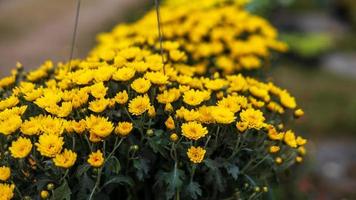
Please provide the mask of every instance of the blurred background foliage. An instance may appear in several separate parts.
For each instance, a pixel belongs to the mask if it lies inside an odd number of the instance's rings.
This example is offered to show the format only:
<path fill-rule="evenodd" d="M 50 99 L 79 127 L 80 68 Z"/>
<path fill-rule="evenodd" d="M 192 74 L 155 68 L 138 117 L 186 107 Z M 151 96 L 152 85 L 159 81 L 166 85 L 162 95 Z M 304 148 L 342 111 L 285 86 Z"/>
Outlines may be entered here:
<path fill-rule="evenodd" d="M 309 160 L 301 167 L 296 167 L 291 174 L 283 174 L 278 182 L 282 182 L 284 186 L 274 188 L 269 195 L 277 199 L 356 199 L 356 122 L 356 0 L 252 0 L 247 9 L 266 18 L 278 28 L 282 39 L 290 45 L 290 51 L 284 55 L 276 55 L 272 67 L 266 70 L 267 77 L 295 95 L 300 105 L 305 111 L 306 115 L 293 125 L 295 129 L 310 139 L 309 152 Z M 0 75 L 8 74 L 10 69 L 18 59 L 28 68 L 38 66 L 43 61 L 49 58 L 57 61 L 65 59 L 69 56 L 70 42 L 75 13 L 75 0 L 56 1 L 36 0 L 0 0 Z M 80 57 L 85 55 L 95 43 L 95 36 L 98 32 L 110 30 L 116 23 L 127 22 L 137 19 L 147 10 L 154 5 L 154 1 L 134 0 L 112 0 L 102 1 L 88 0 L 83 1 L 75 56 Z"/>

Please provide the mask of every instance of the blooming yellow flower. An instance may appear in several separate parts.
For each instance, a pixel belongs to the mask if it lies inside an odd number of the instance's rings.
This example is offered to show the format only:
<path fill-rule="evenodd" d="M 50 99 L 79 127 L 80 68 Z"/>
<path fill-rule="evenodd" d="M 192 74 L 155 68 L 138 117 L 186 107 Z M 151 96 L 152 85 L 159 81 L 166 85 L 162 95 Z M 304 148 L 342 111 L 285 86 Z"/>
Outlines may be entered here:
<path fill-rule="evenodd" d="M 120 68 L 114 73 L 112 78 L 117 81 L 127 81 L 131 79 L 135 74 L 135 69 L 130 67 L 124 67 Z"/>
<path fill-rule="evenodd" d="M 196 147 L 192 146 L 188 149 L 187 154 L 187 155 L 191 162 L 195 163 L 196 164 L 201 163 L 203 161 L 206 151 L 206 150 L 201 147 Z"/>
<path fill-rule="evenodd" d="M 307 143 L 307 140 L 301 137 L 302 136 L 297 136 L 296 141 L 299 146 L 304 145 Z"/>
<path fill-rule="evenodd" d="M 90 92 L 95 98 L 100 99 L 105 97 L 108 89 L 109 88 L 105 87 L 103 82 L 100 82 L 95 84 L 90 87 Z"/>
<path fill-rule="evenodd" d="M 169 77 L 161 72 L 146 72 L 144 76 L 144 77 L 150 81 L 154 84 L 160 85 L 165 84 L 168 82 Z"/>
<path fill-rule="evenodd" d="M 114 129 L 114 127 L 112 123 L 106 118 L 102 117 L 99 117 L 92 115 L 91 116 L 86 118 L 86 125 L 90 133 L 94 134 L 102 138 L 106 137 L 110 135 Z"/>
<path fill-rule="evenodd" d="M 249 108 L 249 109 L 244 110 L 240 113 L 240 117 L 242 122 L 246 122 L 249 129 L 257 129 L 257 130 L 261 129 L 264 125 L 264 121 L 265 119 L 262 112 L 259 110 L 254 110 L 253 108 Z"/>
<path fill-rule="evenodd" d="M 120 92 L 118 92 L 114 98 L 117 103 L 121 104 L 125 104 L 128 100 L 128 95 L 125 89 L 124 91 Z"/>
<path fill-rule="evenodd" d="M 94 143 L 101 142 L 103 139 L 97 135 L 92 132 L 90 132 L 89 140 Z"/>
<path fill-rule="evenodd" d="M 134 115 L 140 115 L 147 111 L 150 107 L 150 101 L 147 95 L 143 95 L 145 96 L 138 96 L 130 101 L 129 104 L 129 112 Z"/>
<path fill-rule="evenodd" d="M 29 136 L 39 134 L 41 129 L 40 120 L 37 119 L 39 118 L 35 118 L 31 117 L 30 120 L 28 120 L 22 123 L 21 128 L 20 126 L 20 131 L 24 134 Z"/>
<path fill-rule="evenodd" d="M 9 149 L 11 153 L 12 157 L 17 158 L 24 158 L 29 154 L 31 150 L 33 145 L 32 146 L 31 140 L 23 137 L 19 137 L 15 142 L 14 140 L 9 148 Z"/>
<path fill-rule="evenodd" d="M 63 133 L 64 129 L 64 120 L 59 118 L 52 118 L 51 116 L 47 116 L 45 117 L 41 117 L 40 119 L 41 127 L 41 131 L 44 133 L 49 134 L 53 134 L 60 135 Z"/>
<path fill-rule="evenodd" d="M 68 124 L 70 125 L 74 132 L 75 132 L 79 134 L 83 133 L 85 131 L 86 127 L 86 121 L 82 119 L 83 120 L 78 121 L 80 122 L 72 121 Z"/>
<path fill-rule="evenodd" d="M 139 78 L 135 80 L 134 80 L 131 85 L 131 88 L 138 93 L 145 93 L 149 90 L 151 86 L 151 82 L 148 80 L 144 78 Z"/>
<path fill-rule="evenodd" d="M 39 151 L 42 156 L 51 157 L 55 157 L 56 155 L 57 154 L 61 152 L 64 143 L 63 139 L 64 138 L 54 134 L 53 134 L 44 134 L 39 137 L 38 143 L 34 144 L 37 146 L 37 150 Z"/>
<path fill-rule="evenodd" d="M 205 99 L 205 97 L 201 91 L 190 90 L 185 92 L 184 91 L 183 98 L 184 103 L 185 103 L 192 106 L 196 106 L 202 103 Z"/>
<path fill-rule="evenodd" d="M 289 130 L 285 133 L 284 138 L 284 142 L 288 145 L 293 148 L 296 148 L 297 147 L 297 143 L 294 132 L 293 132 L 290 130 Z"/>
<path fill-rule="evenodd" d="M 119 122 L 117 127 L 115 129 L 115 133 L 121 136 L 125 136 L 129 135 L 133 128 L 133 124 L 130 122 Z"/>
<path fill-rule="evenodd" d="M 11 169 L 9 167 L 3 166 L 1 167 L 0 168 L 0 180 L 2 181 L 6 181 L 10 178 L 11 174 Z"/>
<path fill-rule="evenodd" d="M 229 124 L 233 122 L 234 122 L 235 118 L 234 113 L 229 110 L 229 109 L 217 106 L 212 109 L 211 113 L 214 119 L 217 123 L 225 124 Z"/>
<path fill-rule="evenodd" d="M 6 184 L 0 183 L 0 196 L 1 200 L 10 200 L 14 197 L 14 193 L 15 185 L 13 184 L 9 185 L 11 184 Z"/>
<path fill-rule="evenodd" d="M 242 121 L 236 123 L 236 125 L 237 129 L 241 132 L 244 132 L 248 127 L 248 123 L 246 122 L 240 122 Z"/>
<path fill-rule="evenodd" d="M 202 123 L 208 124 L 216 122 L 215 121 L 215 120 L 213 116 L 212 115 L 212 110 L 215 108 L 212 106 L 203 106 L 199 107 L 198 111 L 199 115 L 198 120 L 199 121 Z"/>
<path fill-rule="evenodd" d="M 273 127 L 269 127 L 268 130 L 268 137 L 272 140 L 282 140 L 284 136 L 284 133 L 278 133 L 276 129 Z"/>
<path fill-rule="evenodd" d="M 56 155 L 53 159 L 54 164 L 58 167 L 67 168 L 69 168 L 73 166 L 74 165 L 77 158 L 77 154 L 74 152 L 70 150 L 64 149 L 65 150 L 61 153 Z"/>
<path fill-rule="evenodd" d="M 89 105 L 88 109 L 94 112 L 97 113 L 103 112 L 106 109 L 109 104 L 110 100 L 108 99 L 103 98 L 101 99 L 95 100 L 90 102 Z"/>
<path fill-rule="evenodd" d="M 181 127 L 182 131 L 182 135 L 192 140 L 197 140 L 205 136 L 208 132 L 207 128 L 202 126 L 200 123 L 196 122 L 186 122 L 188 123 L 183 123 Z"/>
<path fill-rule="evenodd" d="M 296 108 L 297 105 L 296 104 L 295 98 L 290 95 L 287 91 L 283 91 L 280 95 L 280 98 L 281 104 L 287 108 L 292 109 Z"/>
<path fill-rule="evenodd" d="M 89 156 L 88 160 L 87 161 L 91 166 L 96 167 L 100 167 L 102 166 L 104 162 L 104 158 L 102 152 L 99 150 L 95 151 L 97 152 L 92 152 Z"/>
<path fill-rule="evenodd" d="M 12 115 L 8 118 L 2 121 L 0 121 L 0 133 L 4 134 L 5 135 L 9 135 L 13 133 L 19 128 L 20 128 L 21 124 L 22 124 L 22 120 L 20 116 L 16 115 Z"/>

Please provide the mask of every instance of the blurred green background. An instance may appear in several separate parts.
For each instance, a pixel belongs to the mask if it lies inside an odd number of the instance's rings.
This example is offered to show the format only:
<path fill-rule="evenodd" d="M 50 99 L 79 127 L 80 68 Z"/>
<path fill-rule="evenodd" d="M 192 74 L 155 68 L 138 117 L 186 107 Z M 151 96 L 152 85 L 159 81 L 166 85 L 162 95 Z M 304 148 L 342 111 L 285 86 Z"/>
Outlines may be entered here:
<path fill-rule="evenodd" d="M 356 42 L 356 0 L 254 0 L 246 7 L 252 12 L 265 17 L 280 30 L 281 39 L 289 43 L 290 51 L 285 55 L 276 55 L 274 66 L 266 71 L 267 75 L 280 86 L 287 89 L 295 95 L 300 105 L 305 111 L 305 117 L 301 118 L 293 126 L 299 134 L 303 134 L 310 139 L 309 146 L 309 157 L 304 165 L 294 168 L 293 173 L 280 177 L 284 187 L 275 188 L 271 194 L 277 199 L 356 199 Z M 27 69 L 40 65 L 45 59 L 52 59 L 56 61 L 65 60 L 69 57 L 70 45 L 74 22 L 76 0 L 53 1 L 39 0 L 0 0 L 0 76 L 7 74 L 17 61 L 21 61 Z M 78 39 L 74 57 L 84 57 L 95 43 L 95 36 L 98 32 L 109 31 L 116 23 L 132 21 L 143 15 L 145 11 L 154 5 L 154 1 L 134 0 L 109 0 L 103 1 L 87 0 L 82 2 L 78 31 Z"/>

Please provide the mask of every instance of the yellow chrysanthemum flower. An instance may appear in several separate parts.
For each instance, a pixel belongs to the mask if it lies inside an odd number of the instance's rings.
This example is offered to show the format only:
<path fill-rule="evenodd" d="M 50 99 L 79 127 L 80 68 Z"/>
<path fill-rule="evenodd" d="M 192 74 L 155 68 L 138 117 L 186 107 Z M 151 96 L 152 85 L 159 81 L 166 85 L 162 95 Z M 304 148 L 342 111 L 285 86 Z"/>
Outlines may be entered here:
<path fill-rule="evenodd" d="M 120 92 L 118 92 L 114 98 L 117 103 L 121 104 L 125 104 L 128 100 L 128 95 L 125 89 L 124 91 Z"/>
<path fill-rule="evenodd" d="M 103 82 L 100 82 L 95 84 L 90 87 L 90 92 L 92 95 L 93 96 L 98 99 L 101 99 L 105 97 L 108 89 L 107 86 L 106 88 Z"/>
<path fill-rule="evenodd" d="M 14 140 L 9 148 L 10 152 L 12 157 L 17 158 L 24 158 L 29 154 L 32 149 L 33 144 L 32 146 L 31 140 L 23 137 L 19 137 L 15 142 Z"/>
<path fill-rule="evenodd" d="M 102 152 L 99 150 L 95 151 L 97 152 L 92 152 L 89 156 L 88 160 L 87 161 L 91 166 L 96 167 L 100 167 L 102 166 L 104 162 L 104 158 Z"/>
<path fill-rule="evenodd" d="M 20 128 L 20 130 L 23 134 L 31 136 L 31 135 L 35 135 L 39 134 L 41 129 L 40 120 L 37 119 L 39 118 L 35 118 L 31 117 L 30 120 L 23 122 Z"/>
<path fill-rule="evenodd" d="M 16 115 L 11 115 L 6 119 L 2 121 L 0 121 L 0 133 L 4 134 L 5 135 L 9 135 L 13 133 L 18 129 L 19 129 L 22 123 L 22 120 L 20 116 Z"/>
<path fill-rule="evenodd" d="M 151 86 L 151 82 L 148 80 L 144 78 L 139 78 L 135 80 L 134 80 L 131 85 L 131 88 L 138 93 L 145 93 L 149 90 Z"/>
<path fill-rule="evenodd" d="M 196 106 L 202 103 L 205 99 L 205 97 L 201 91 L 190 90 L 185 92 L 184 91 L 183 98 L 184 103 L 185 103 L 192 106 Z"/>
<path fill-rule="evenodd" d="M 186 122 L 188 123 L 183 123 L 181 127 L 182 131 L 182 135 L 188 138 L 189 139 L 193 140 L 197 140 L 205 136 L 208 132 L 207 128 L 202 126 L 200 123 L 196 122 Z"/>
<path fill-rule="evenodd" d="M 293 148 L 296 148 L 297 147 L 297 143 L 295 135 L 293 131 L 289 130 L 284 134 L 284 142 L 288 145 Z"/>
<path fill-rule="evenodd" d="M 115 129 L 115 133 L 121 136 L 126 136 L 130 134 L 133 128 L 133 124 L 130 122 L 119 122 L 116 128 Z"/>
<path fill-rule="evenodd" d="M 0 198 L 3 200 L 10 200 L 14 197 L 14 193 L 15 185 L 13 184 L 9 185 L 11 184 L 4 184 L 0 183 Z"/>
<path fill-rule="evenodd" d="M 74 152 L 70 150 L 64 149 L 64 150 L 61 154 L 57 154 L 53 159 L 54 164 L 58 167 L 67 168 L 69 168 L 73 166 L 74 165 L 77 158 L 77 154 Z"/>
<path fill-rule="evenodd" d="M 1 167 L 0 168 L 0 180 L 2 181 L 6 181 L 10 178 L 11 174 L 11 169 L 9 167 L 3 166 Z"/>
<path fill-rule="evenodd" d="M 249 129 L 257 129 L 257 130 L 261 129 L 264 125 L 264 121 L 265 119 L 262 112 L 260 110 L 256 110 L 252 108 L 248 108 L 250 109 L 243 110 L 240 114 L 240 117 L 242 122 L 246 122 Z"/>
<path fill-rule="evenodd" d="M 229 124 L 235 121 L 235 117 L 233 112 L 226 108 L 216 106 L 212 109 L 211 114 L 216 122 L 218 123 L 225 124 Z"/>
<path fill-rule="evenodd" d="M 91 115 L 91 116 L 86 118 L 86 125 L 90 133 L 94 134 L 102 138 L 106 137 L 110 135 L 114 129 L 113 123 L 111 123 L 108 119 L 108 118 L 93 116 L 95 115 Z"/>
<path fill-rule="evenodd" d="M 37 150 L 39 151 L 42 156 L 49 157 L 55 157 L 56 155 L 57 154 L 61 152 L 64 143 L 63 139 L 64 138 L 54 134 L 53 134 L 44 134 L 39 137 L 38 143 L 34 144 L 37 146 Z"/>
<path fill-rule="evenodd" d="M 92 112 L 98 113 L 102 112 L 106 109 L 110 102 L 110 100 L 108 99 L 102 98 L 104 99 L 94 100 L 96 101 L 91 101 L 89 104 L 89 110 L 94 111 Z"/>
<path fill-rule="evenodd" d="M 113 79 L 117 81 L 127 81 L 131 79 L 135 74 L 135 69 L 130 67 L 121 67 L 123 68 L 119 68 L 113 75 Z"/>
<path fill-rule="evenodd" d="M 150 101 L 148 97 L 148 96 L 144 95 L 146 96 L 138 96 L 130 101 L 129 104 L 129 112 L 134 115 L 138 115 L 137 116 L 142 114 L 148 110 L 150 106 Z"/>
<path fill-rule="evenodd" d="M 187 154 L 187 155 L 191 162 L 196 163 L 194 164 L 198 164 L 202 162 L 204 158 L 206 151 L 206 150 L 201 147 L 196 147 L 192 146 L 188 149 Z"/>

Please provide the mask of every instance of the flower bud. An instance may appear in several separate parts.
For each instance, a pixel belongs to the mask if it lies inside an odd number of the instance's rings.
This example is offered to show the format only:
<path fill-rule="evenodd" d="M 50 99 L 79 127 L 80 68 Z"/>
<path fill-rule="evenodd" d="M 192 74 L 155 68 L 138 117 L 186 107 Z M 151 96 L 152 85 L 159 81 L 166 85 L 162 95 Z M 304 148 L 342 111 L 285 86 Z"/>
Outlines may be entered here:
<path fill-rule="evenodd" d="M 131 146 L 130 147 L 130 151 L 138 151 L 139 150 L 139 146 L 137 145 L 133 145 Z"/>
<path fill-rule="evenodd" d="M 42 199 L 47 199 L 49 196 L 49 192 L 46 190 L 42 190 L 40 194 L 40 195 Z"/>
<path fill-rule="evenodd" d="M 47 189 L 49 190 L 53 190 L 54 188 L 54 184 L 53 183 L 49 183 L 48 185 L 47 183 Z"/>
<path fill-rule="evenodd" d="M 304 115 L 304 111 L 301 109 L 297 109 L 296 111 L 295 109 L 294 116 L 297 118 L 302 117 Z"/>
<path fill-rule="evenodd" d="M 170 140 L 174 142 L 176 142 L 178 139 L 178 135 L 175 133 L 174 133 L 170 135 Z"/>
<path fill-rule="evenodd" d="M 154 135 L 154 131 L 152 129 L 148 129 L 146 132 L 146 135 L 150 137 Z"/>

